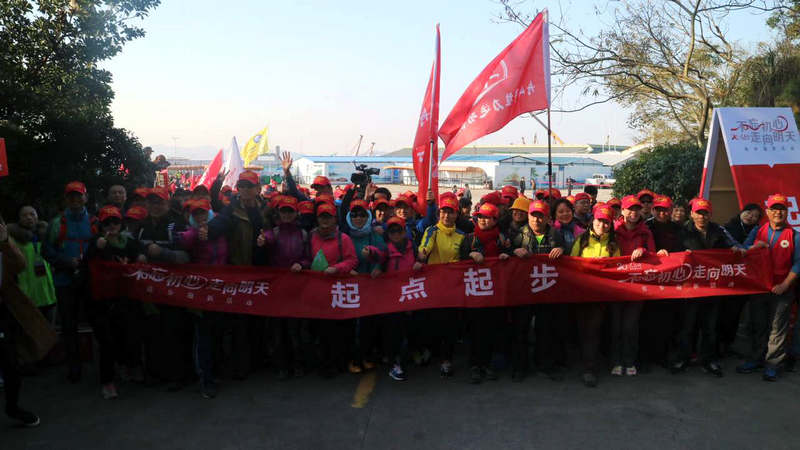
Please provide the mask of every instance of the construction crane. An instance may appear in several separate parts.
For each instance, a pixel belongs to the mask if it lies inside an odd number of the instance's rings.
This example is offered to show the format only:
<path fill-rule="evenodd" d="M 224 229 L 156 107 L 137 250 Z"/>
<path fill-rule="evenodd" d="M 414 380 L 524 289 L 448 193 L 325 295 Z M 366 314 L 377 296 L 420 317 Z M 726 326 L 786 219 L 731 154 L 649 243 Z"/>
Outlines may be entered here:
<path fill-rule="evenodd" d="M 359 138 L 355 151 L 354 156 L 358 156 L 360 149 L 361 144 L 363 139 L 363 135 L 360 135 Z"/>

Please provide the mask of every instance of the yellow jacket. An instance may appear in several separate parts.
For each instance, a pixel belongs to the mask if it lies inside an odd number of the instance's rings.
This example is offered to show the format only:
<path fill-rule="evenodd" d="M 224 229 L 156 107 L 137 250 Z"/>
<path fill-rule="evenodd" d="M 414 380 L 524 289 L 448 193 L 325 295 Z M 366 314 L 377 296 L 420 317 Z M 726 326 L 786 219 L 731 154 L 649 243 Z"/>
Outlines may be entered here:
<path fill-rule="evenodd" d="M 576 237 L 570 255 L 575 256 L 591 258 L 592 257 L 603 257 L 620 256 L 620 250 L 618 245 L 613 254 L 609 254 L 607 247 L 609 239 L 609 233 L 601 239 L 598 239 L 597 235 L 591 231 L 585 231 L 589 234 L 588 245 L 581 251 L 580 246 L 581 236 Z"/>
<path fill-rule="evenodd" d="M 465 237 L 464 233 L 454 227 L 445 227 L 441 222 L 426 229 L 419 247 L 419 252 L 424 253 L 428 255 L 427 264 L 439 264 L 459 261 L 459 249 Z"/>

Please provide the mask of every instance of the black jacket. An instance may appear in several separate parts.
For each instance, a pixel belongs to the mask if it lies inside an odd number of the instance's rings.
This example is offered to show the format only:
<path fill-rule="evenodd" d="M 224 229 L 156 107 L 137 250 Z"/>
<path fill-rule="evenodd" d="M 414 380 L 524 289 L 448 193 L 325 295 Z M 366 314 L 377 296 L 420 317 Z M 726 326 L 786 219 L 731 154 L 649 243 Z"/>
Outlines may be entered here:
<path fill-rule="evenodd" d="M 690 221 L 683 230 L 683 234 L 681 240 L 683 249 L 695 250 L 716 249 L 728 249 L 737 245 L 736 243 L 726 231 L 723 227 L 715 223 L 709 223 L 707 232 L 705 236 L 695 227 L 694 223 Z"/>
<path fill-rule="evenodd" d="M 664 249 L 670 252 L 678 252 L 684 250 L 682 239 L 683 230 L 680 225 L 670 220 L 665 223 L 658 222 L 654 218 L 650 218 L 645 222 L 653 235 L 655 243 L 657 249 Z"/>

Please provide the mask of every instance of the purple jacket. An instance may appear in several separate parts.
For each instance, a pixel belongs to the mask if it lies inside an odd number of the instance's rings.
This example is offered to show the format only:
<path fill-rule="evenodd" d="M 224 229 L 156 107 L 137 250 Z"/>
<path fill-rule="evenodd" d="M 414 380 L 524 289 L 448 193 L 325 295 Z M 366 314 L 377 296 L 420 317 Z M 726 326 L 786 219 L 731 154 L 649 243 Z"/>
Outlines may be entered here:
<path fill-rule="evenodd" d="M 199 229 L 192 227 L 184 232 L 178 233 L 178 243 L 179 247 L 185 250 L 190 254 L 192 262 L 200 264 L 221 265 L 227 264 L 228 258 L 228 245 L 225 236 L 221 236 L 214 240 L 209 240 L 203 241 L 199 239 Z"/>
<path fill-rule="evenodd" d="M 287 268 L 292 266 L 294 263 L 298 263 L 305 269 L 309 268 L 311 264 L 310 250 L 309 243 L 310 242 L 308 233 L 297 225 L 284 223 L 264 232 L 266 243 L 265 245 L 268 249 L 268 260 L 270 266 Z"/>

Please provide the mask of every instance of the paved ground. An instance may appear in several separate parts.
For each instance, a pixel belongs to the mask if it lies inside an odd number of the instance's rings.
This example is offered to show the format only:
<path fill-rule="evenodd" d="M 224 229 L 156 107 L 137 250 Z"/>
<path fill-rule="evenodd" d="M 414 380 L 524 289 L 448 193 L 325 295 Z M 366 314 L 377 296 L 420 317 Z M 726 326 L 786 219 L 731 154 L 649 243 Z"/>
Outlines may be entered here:
<path fill-rule="evenodd" d="M 726 360 L 726 377 L 715 380 L 696 368 L 676 377 L 659 368 L 652 373 L 632 378 L 601 377 L 600 387 L 591 390 L 580 385 L 577 372 L 571 372 L 564 382 L 553 382 L 539 375 L 519 384 L 511 382 L 506 372 L 498 381 L 475 386 L 467 383 L 465 367 L 457 366 L 459 373 L 453 380 L 440 380 L 434 367 L 411 370 L 409 382 L 393 382 L 383 370 L 365 375 L 341 375 L 333 380 L 323 380 L 315 375 L 282 383 L 270 372 L 261 372 L 243 382 L 225 381 L 216 400 L 204 400 L 193 387 L 177 393 L 166 393 L 163 388 L 121 384 L 119 400 L 105 401 L 100 397 L 95 371 L 91 371 L 78 386 L 62 382 L 63 368 L 57 366 L 24 381 L 24 405 L 42 415 L 42 426 L 35 429 L 18 429 L 0 419 L 0 449 L 243 449 L 247 448 L 312 449 L 411 448 L 415 449 L 470 448 L 639 448 L 676 449 L 800 448 L 797 417 L 800 412 L 800 374 L 789 374 L 776 383 L 763 383 L 758 374 L 740 375 L 733 373 L 734 360 Z M 361 400 L 362 408 L 352 407 Z"/>

